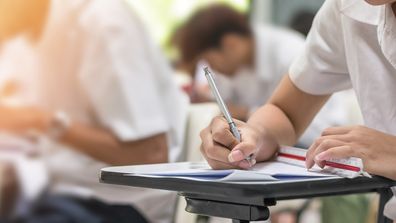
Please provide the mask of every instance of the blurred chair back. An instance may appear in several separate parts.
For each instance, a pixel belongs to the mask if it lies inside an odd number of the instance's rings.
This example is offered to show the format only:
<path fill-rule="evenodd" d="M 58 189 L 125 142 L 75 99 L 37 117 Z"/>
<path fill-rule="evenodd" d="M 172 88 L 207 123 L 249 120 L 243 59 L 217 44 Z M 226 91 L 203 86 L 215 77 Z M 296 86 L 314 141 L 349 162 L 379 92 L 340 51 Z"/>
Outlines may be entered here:
<path fill-rule="evenodd" d="M 201 141 L 200 136 L 200 131 L 209 125 L 214 116 L 220 115 L 220 111 L 216 103 L 200 103 L 198 104 L 191 104 L 189 108 L 187 122 L 186 130 L 184 147 L 185 151 L 185 155 L 186 161 L 192 162 L 203 161 L 203 156 L 201 155 L 200 148 Z"/>
<path fill-rule="evenodd" d="M 200 146 L 201 142 L 200 135 L 200 131 L 204 128 L 209 125 L 213 117 L 220 114 L 220 111 L 216 103 L 201 103 L 199 104 L 191 104 L 189 108 L 187 121 L 186 126 L 186 130 L 184 146 L 184 153 L 185 161 L 192 162 L 196 162 L 203 161 L 204 159 L 200 151 Z M 186 206 L 185 198 L 179 196 L 175 216 L 175 223 L 195 223 L 197 220 L 197 215 L 186 212 L 184 209 Z"/>

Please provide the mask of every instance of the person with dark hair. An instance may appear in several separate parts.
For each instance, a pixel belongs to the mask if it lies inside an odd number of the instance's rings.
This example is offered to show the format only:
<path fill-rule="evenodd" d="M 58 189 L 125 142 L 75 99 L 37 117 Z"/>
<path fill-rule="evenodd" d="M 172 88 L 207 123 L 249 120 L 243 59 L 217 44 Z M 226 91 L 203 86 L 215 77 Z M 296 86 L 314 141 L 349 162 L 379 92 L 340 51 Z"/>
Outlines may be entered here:
<path fill-rule="evenodd" d="M 245 120 L 261 105 L 267 101 L 281 80 L 284 74 L 288 72 L 289 67 L 296 56 L 302 51 L 304 44 L 304 38 L 301 34 L 287 29 L 261 24 L 251 25 L 246 15 L 226 5 L 220 4 L 215 4 L 200 9 L 194 13 L 178 31 L 174 41 L 180 52 L 181 67 L 194 76 L 195 82 L 193 87 L 192 100 L 201 101 L 213 101 L 202 71 L 202 66 L 199 61 L 203 60 L 220 75 L 216 75 L 216 81 L 221 93 L 229 107 L 233 117 Z M 319 134 L 320 130 L 326 126 L 332 126 L 346 124 L 350 124 L 348 118 L 349 106 L 345 106 L 344 98 L 353 98 L 349 91 L 340 95 L 336 95 L 318 116 L 299 142 L 303 146 L 308 146 Z"/>
<path fill-rule="evenodd" d="M 231 7 L 220 4 L 216 4 L 199 10 L 183 25 L 179 34 L 179 39 L 176 43 L 181 55 L 181 62 L 189 64 L 196 62 L 204 54 L 211 50 L 224 50 L 223 54 L 224 58 L 222 58 L 224 63 L 211 64 L 213 68 L 224 73 L 235 73 L 238 68 L 245 63 L 250 62 L 251 48 L 247 46 L 253 43 L 251 41 L 253 35 L 253 31 L 249 24 L 245 15 L 236 11 Z M 189 71 L 194 72 L 194 70 Z"/>

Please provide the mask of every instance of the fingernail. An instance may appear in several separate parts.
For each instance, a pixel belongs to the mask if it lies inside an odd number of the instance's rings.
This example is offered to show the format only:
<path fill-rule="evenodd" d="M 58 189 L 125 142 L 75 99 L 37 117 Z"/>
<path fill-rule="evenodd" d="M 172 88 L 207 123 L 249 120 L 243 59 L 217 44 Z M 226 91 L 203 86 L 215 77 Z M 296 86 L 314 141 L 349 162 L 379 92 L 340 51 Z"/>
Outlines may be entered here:
<path fill-rule="evenodd" d="M 228 157 L 229 162 L 235 162 L 240 161 L 244 159 L 244 157 L 243 153 L 239 150 L 235 150 L 231 152 Z"/>
<path fill-rule="evenodd" d="M 243 169 L 248 169 L 252 167 L 252 165 L 250 161 L 244 160 L 239 163 L 239 167 Z"/>

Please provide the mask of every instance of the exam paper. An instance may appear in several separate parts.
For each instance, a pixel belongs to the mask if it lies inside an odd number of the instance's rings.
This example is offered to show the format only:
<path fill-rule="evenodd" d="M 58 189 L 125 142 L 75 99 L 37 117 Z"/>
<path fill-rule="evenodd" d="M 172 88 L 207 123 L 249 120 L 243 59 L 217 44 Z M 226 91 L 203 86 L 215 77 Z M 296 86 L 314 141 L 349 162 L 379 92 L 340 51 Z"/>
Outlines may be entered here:
<path fill-rule="evenodd" d="M 120 173 L 124 173 L 126 175 L 141 176 L 157 178 L 172 178 L 187 179 L 201 181 L 234 181 L 241 182 L 264 181 L 272 181 L 292 179 L 301 179 L 319 177 L 328 177 L 335 176 L 332 174 L 322 173 L 319 168 L 310 170 L 309 171 L 305 168 L 285 163 L 274 161 L 269 162 L 257 163 L 251 170 L 239 170 L 235 169 L 225 170 L 213 170 L 205 163 L 183 163 L 165 164 L 151 165 L 150 168 L 136 166 L 132 167 L 120 167 Z"/>

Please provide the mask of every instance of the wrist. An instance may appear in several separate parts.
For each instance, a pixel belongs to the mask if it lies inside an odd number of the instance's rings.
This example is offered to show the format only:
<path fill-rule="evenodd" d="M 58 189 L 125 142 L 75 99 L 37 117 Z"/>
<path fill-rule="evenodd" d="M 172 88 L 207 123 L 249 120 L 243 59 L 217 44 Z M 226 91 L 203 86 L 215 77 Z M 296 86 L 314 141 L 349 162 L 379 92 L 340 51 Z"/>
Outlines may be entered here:
<path fill-rule="evenodd" d="M 269 160 L 274 157 L 274 156 L 277 152 L 279 147 L 279 145 L 276 139 L 268 130 L 263 127 L 259 127 L 261 128 L 255 128 L 258 133 L 258 146 L 257 161 L 264 161 Z"/>

